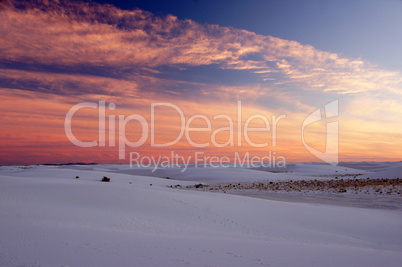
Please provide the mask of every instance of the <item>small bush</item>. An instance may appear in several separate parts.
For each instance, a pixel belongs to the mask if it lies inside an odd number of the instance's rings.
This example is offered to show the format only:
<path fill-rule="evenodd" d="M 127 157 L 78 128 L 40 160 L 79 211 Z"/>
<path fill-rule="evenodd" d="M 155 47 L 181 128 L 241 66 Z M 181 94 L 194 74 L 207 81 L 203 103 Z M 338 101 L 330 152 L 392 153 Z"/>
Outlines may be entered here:
<path fill-rule="evenodd" d="M 196 188 L 203 188 L 203 186 L 200 182 L 200 184 L 196 184 L 195 187 Z"/>
<path fill-rule="evenodd" d="M 102 179 L 102 182 L 110 182 L 110 178 L 106 177 L 105 175 Z"/>

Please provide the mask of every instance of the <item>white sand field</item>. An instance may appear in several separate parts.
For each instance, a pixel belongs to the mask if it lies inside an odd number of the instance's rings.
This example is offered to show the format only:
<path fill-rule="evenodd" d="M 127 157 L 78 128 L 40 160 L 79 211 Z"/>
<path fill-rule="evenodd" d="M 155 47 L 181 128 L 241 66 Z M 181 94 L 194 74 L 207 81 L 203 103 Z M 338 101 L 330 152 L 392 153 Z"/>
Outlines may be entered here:
<path fill-rule="evenodd" d="M 332 179 L 334 175 L 347 175 L 360 174 L 359 179 L 370 177 L 391 178 L 401 174 L 402 163 L 367 163 L 346 163 L 336 167 L 323 164 L 288 164 L 287 172 L 272 173 L 262 169 L 208 168 L 190 168 L 183 173 L 178 169 L 164 169 L 153 172 L 149 169 L 134 169 L 121 165 L 95 165 L 0 167 L 0 266 L 402 266 L 402 195 L 379 196 L 366 195 L 311 193 L 242 191 L 230 194 L 189 189 L 184 188 L 199 183 L 205 184 L 312 179 Z M 100 182 L 103 175 L 112 178 L 110 183 Z M 374 205 L 385 201 L 389 205 Z M 183 189 L 174 188 L 179 183 Z"/>

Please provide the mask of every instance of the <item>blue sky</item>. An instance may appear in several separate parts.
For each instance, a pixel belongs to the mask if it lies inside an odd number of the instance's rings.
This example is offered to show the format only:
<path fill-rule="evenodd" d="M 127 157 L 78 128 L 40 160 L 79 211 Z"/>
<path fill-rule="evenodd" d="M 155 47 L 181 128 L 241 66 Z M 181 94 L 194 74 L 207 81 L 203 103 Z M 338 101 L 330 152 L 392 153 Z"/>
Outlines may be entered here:
<path fill-rule="evenodd" d="M 320 50 L 337 53 L 343 56 L 355 58 L 362 58 L 389 70 L 402 70 L 402 1 L 398 0 L 339 0 L 335 1 L 321 0 L 251 0 L 247 1 L 241 0 L 194 0 L 160 1 L 153 0 L 113 1 L 103 0 L 99 3 L 110 3 L 122 9 L 140 8 L 151 12 L 157 15 L 163 15 L 172 14 L 181 19 L 191 19 L 200 23 L 217 24 L 221 26 L 231 26 L 240 29 L 244 29 L 264 35 L 269 35 L 289 40 L 294 40 L 303 44 L 309 44 Z"/>

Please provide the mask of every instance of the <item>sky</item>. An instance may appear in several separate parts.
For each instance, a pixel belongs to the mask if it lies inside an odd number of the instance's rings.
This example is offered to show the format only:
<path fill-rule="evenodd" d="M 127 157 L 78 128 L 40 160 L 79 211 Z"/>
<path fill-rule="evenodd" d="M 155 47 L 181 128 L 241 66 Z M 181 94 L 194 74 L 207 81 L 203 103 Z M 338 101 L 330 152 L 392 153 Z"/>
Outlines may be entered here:
<path fill-rule="evenodd" d="M 208 0 L 157 1 L 153 0 L 144 0 L 142 1 L 97 1 L 101 3 L 111 3 L 122 9 L 140 8 L 161 16 L 172 14 L 181 19 L 191 19 L 200 23 L 216 24 L 222 26 L 229 26 L 254 32 L 259 34 L 279 37 L 288 40 L 294 40 L 305 45 L 311 45 L 320 50 L 337 53 L 344 56 L 355 58 L 363 58 L 388 69 L 395 69 L 402 70 L 402 58 L 399 51 L 402 40 L 402 15 L 402 1 L 398 0 L 341 0 L 337 1 L 307 0 L 300 1 L 296 0 L 253 0 L 249 1 L 235 0 L 214 1 Z"/>
<path fill-rule="evenodd" d="M 129 164 L 131 151 L 149 157 L 167 156 L 173 153 L 194 159 L 196 153 L 235 160 L 236 153 L 258 157 L 273 155 L 288 162 L 327 161 L 326 154 L 333 161 L 401 161 L 402 113 L 402 56 L 399 50 L 402 43 L 402 1 L 393 0 L 375 1 L 208 1 L 71 1 L 0 1 L 0 126 L 0 165 L 85 162 Z M 311 114 L 322 116 L 308 124 Z M 336 110 L 328 103 L 337 103 Z"/>

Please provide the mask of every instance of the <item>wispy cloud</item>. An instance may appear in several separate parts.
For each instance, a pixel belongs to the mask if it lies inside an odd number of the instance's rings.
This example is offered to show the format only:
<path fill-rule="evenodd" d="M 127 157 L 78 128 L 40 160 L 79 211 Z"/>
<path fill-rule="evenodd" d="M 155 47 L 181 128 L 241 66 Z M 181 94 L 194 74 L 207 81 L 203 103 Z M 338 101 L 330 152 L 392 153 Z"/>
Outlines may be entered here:
<path fill-rule="evenodd" d="M 31 3 L 16 7 L 8 6 L 2 8 L 1 39 L 0 48 L 3 52 L 0 60 L 11 63 L 17 69 L 19 61 L 25 64 L 41 64 L 45 66 L 62 66 L 71 68 L 78 67 L 85 72 L 95 68 L 98 74 L 102 75 L 101 69 L 107 69 L 109 74 L 122 78 L 143 75 L 142 68 L 155 69 L 161 66 L 173 66 L 177 68 L 216 64 L 219 68 L 236 70 L 241 72 L 248 71 L 256 74 L 255 83 L 272 80 L 298 87 L 293 90 L 318 90 L 322 92 L 353 93 L 371 90 L 385 90 L 397 94 L 401 93 L 401 73 L 382 70 L 364 60 L 343 58 L 336 54 L 320 51 L 311 46 L 269 36 L 264 36 L 234 28 L 200 24 L 190 20 L 180 20 L 173 16 L 159 17 L 142 10 L 121 10 L 109 5 L 92 4 L 80 2 L 64 2 L 44 1 L 33 8 Z"/>

